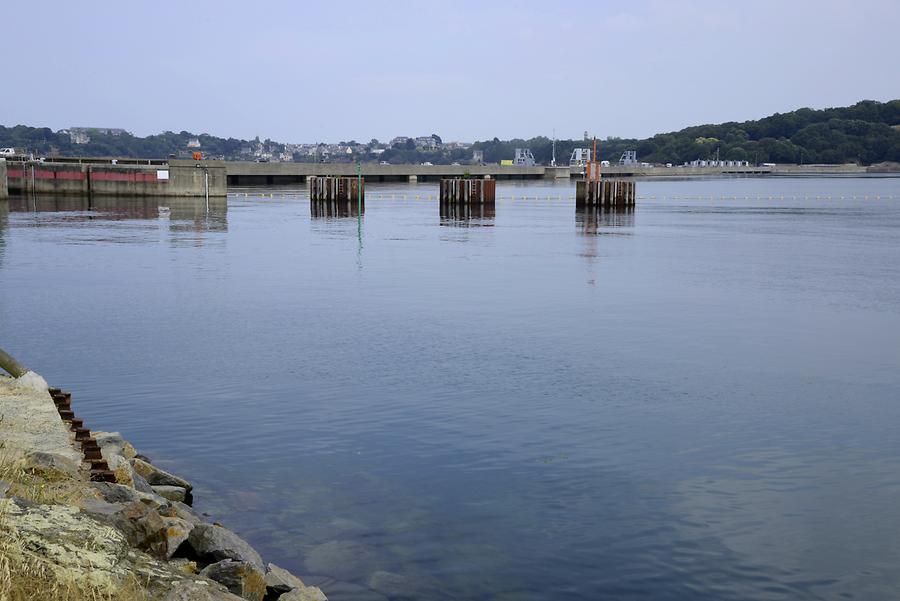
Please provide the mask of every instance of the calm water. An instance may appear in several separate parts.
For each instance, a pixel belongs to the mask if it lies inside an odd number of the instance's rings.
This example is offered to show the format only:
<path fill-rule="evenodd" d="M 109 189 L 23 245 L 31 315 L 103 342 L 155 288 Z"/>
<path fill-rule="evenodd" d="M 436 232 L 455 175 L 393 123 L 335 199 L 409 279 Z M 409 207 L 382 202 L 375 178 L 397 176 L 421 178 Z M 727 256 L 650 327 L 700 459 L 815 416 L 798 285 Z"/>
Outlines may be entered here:
<path fill-rule="evenodd" d="M 370 186 L 364 218 L 313 217 L 303 192 L 258 190 L 220 202 L 124 202 L 109 206 L 15 199 L 0 209 L 0 341 L 10 352 L 74 394 L 75 407 L 92 429 L 119 430 L 159 464 L 183 474 L 196 484 L 197 507 L 243 534 L 271 560 L 307 576 L 337 601 L 409 597 L 421 599 L 887 599 L 900 591 L 900 179 L 772 179 L 638 182 L 639 204 L 632 214 L 578 215 L 573 207 L 571 184 L 500 184 L 496 215 L 440 217 L 433 184 Z"/>

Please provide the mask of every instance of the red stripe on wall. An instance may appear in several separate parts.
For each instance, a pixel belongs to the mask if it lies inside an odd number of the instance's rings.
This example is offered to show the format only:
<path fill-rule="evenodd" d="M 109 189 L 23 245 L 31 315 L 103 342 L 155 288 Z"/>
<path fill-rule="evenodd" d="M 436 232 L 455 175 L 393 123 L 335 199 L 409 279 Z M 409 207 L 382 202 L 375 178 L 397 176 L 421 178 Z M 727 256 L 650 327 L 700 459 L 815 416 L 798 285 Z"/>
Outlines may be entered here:
<path fill-rule="evenodd" d="M 156 173 L 148 173 L 108 172 L 96 171 L 91 173 L 91 177 L 92 181 L 117 181 L 140 182 L 157 182 Z"/>

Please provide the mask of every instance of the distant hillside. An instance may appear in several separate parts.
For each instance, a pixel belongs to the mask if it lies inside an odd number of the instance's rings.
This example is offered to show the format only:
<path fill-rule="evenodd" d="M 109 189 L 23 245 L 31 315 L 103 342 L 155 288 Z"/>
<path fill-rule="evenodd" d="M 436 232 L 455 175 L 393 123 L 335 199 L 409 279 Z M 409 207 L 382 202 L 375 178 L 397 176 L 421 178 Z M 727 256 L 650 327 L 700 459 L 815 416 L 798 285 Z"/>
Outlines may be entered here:
<path fill-rule="evenodd" d="M 888 161 L 900 162 L 900 99 L 887 102 L 863 101 L 849 107 L 816 110 L 805 108 L 752 121 L 694 126 L 676 132 L 659 134 L 647 139 L 605 139 L 599 142 L 600 158 L 616 162 L 624 150 L 636 150 L 640 161 L 679 164 L 690 160 L 715 158 L 717 152 L 722 160 L 744 160 L 754 163 L 858 163 L 866 165 Z M 197 138 L 205 155 L 233 159 L 240 158 L 242 149 L 263 148 L 272 153 L 281 153 L 285 146 L 279 142 L 223 138 L 202 134 L 168 132 L 143 138 L 124 133 L 118 134 L 91 131 L 87 144 L 74 144 L 68 132 L 19 125 L 14 127 L 0 127 L 0 147 L 23 148 L 42 156 L 62 155 L 113 156 L 144 158 L 161 158 L 187 151 L 190 139 Z M 395 163 L 429 161 L 434 163 L 465 162 L 473 156 L 469 150 L 454 149 L 418 150 L 407 147 L 387 148 L 381 156 L 370 152 L 374 145 L 353 145 L 363 151 L 341 156 L 342 161 L 388 160 Z M 544 136 L 530 139 L 477 141 L 472 148 L 484 151 L 484 162 L 494 163 L 514 157 L 514 148 L 530 148 L 539 163 L 549 164 L 552 156 L 552 141 Z M 581 140 L 558 140 L 556 144 L 557 164 L 566 164 L 573 148 L 587 145 Z M 309 157 L 293 156 L 298 160 L 313 160 Z"/>
<path fill-rule="evenodd" d="M 887 102 L 863 101 L 849 107 L 816 110 L 805 108 L 752 121 L 694 126 L 676 132 L 659 134 L 647 139 L 606 139 L 598 142 L 600 158 L 616 162 L 624 150 L 636 150 L 640 161 L 679 164 L 690 160 L 715 158 L 717 149 L 722 160 L 746 160 L 752 163 L 842 163 L 853 162 L 867 165 L 884 161 L 900 161 L 900 99 Z M 548 138 L 540 137 L 527 140 L 494 141 L 476 143 L 474 147 L 484 150 L 485 162 L 492 162 L 512 157 L 516 147 L 530 147 L 538 162 L 550 162 L 553 144 Z M 557 163 L 565 164 L 573 148 L 586 145 L 584 141 L 558 140 L 556 146 Z"/>

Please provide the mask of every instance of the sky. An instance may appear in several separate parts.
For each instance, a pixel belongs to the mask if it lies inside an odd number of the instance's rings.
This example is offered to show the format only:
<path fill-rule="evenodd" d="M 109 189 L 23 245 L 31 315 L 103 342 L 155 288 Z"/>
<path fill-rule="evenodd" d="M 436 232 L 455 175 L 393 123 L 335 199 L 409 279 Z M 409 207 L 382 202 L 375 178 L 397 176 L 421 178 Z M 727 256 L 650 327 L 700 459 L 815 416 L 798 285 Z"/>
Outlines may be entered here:
<path fill-rule="evenodd" d="M 584 134 L 640 138 L 697 124 L 747 120 L 804 107 L 844 106 L 866 98 L 883 101 L 900 98 L 897 37 L 900 32 L 900 2 L 889 0 L 709 2 L 671 1 L 456 1 L 231 2 L 227 1 L 46 1 L 5 3 L 2 17 L 6 63 L 0 117 L 2 125 L 121 127 L 142 136 L 167 130 L 294 142 L 389 139 L 395 136 L 439 134 L 445 141 L 542 136 L 579 139 Z"/>

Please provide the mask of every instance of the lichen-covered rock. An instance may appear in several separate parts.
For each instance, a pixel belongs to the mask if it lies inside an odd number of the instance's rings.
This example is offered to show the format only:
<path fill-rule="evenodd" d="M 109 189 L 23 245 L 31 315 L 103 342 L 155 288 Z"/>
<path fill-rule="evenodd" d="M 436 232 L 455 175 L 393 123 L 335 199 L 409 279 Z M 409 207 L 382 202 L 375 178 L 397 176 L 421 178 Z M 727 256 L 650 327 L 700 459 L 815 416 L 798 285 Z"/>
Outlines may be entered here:
<path fill-rule="evenodd" d="M 291 590 L 306 587 L 301 579 L 292 574 L 288 571 L 272 563 L 268 563 L 265 576 L 265 580 L 268 591 L 273 597 Z"/>
<path fill-rule="evenodd" d="M 166 558 L 172 555 L 168 551 L 168 540 L 166 536 L 166 527 L 163 520 L 155 510 L 140 502 L 109 503 L 97 500 L 87 500 L 82 503 L 82 510 L 92 517 L 106 523 L 121 532 L 132 546 L 159 558 Z"/>
<path fill-rule="evenodd" d="M 153 492 L 167 500 L 173 501 L 184 502 L 186 498 L 187 492 L 184 488 L 178 486 L 162 485 L 151 485 Z"/>
<path fill-rule="evenodd" d="M 95 482 L 90 485 L 99 493 L 103 500 L 109 503 L 117 503 L 140 502 L 141 498 L 137 491 L 130 487 L 117 483 L 99 482 Z"/>
<path fill-rule="evenodd" d="M 78 478 L 78 472 L 79 466 L 73 461 L 68 458 L 58 454 L 39 451 L 32 451 L 27 454 L 24 459 L 23 468 L 29 472 L 47 479 L 53 480 Z"/>
<path fill-rule="evenodd" d="M 207 560 L 218 561 L 230 559 L 252 563 L 261 574 L 264 570 L 264 565 L 260 556 L 248 543 L 229 530 L 220 526 L 209 524 L 199 524 L 191 532 L 187 542 L 199 557 Z"/>
<path fill-rule="evenodd" d="M 229 591 L 250 601 L 262 601 L 266 593 L 266 584 L 261 571 L 254 565 L 247 562 L 227 559 L 208 566 L 201 571 L 199 575 L 215 581 L 225 586 Z"/>
<path fill-rule="evenodd" d="M 124 533 L 108 523 L 72 506 L 25 503 L 11 499 L 0 500 L 0 544 L 12 543 L 60 570 L 66 570 L 75 577 L 93 585 L 106 585 L 135 577 L 148 585 L 148 592 L 157 595 L 185 576 L 170 569 L 167 565 L 133 548 Z"/>
<path fill-rule="evenodd" d="M 189 492 L 192 490 L 192 485 L 184 479 L 159 468 L 139 458 L 134 458 L 129 461 L 136 472 L 146 479 L 151 486 L 162 485 L 177 486 L 183 488 Z"/>
<path fill-rule="evenodd" d="M 176 517 L 162 517 L 162 521 L 164 525 L 164 535 L 166 539 L 166 558 L 170 559 L 183 542 L 187 540 L 191 531 L 195 527 L 191 523 Z"/>

